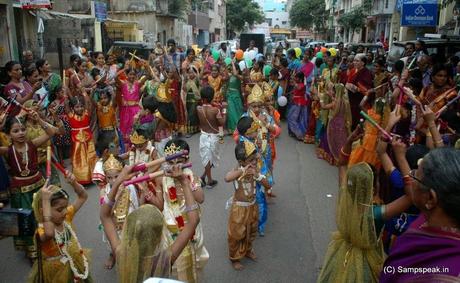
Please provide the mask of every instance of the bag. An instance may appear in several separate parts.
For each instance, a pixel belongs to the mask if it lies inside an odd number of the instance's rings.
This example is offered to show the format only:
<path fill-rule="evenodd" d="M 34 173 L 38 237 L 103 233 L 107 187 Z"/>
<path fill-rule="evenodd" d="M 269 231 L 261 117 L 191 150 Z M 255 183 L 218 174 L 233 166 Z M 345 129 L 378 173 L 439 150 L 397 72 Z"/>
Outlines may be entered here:
<path fill-rule="evenodd" d="M 28 209 L 16 209 L 10 208 L 0 210 L 0 236 L 33 236 L 35 232 L 36 226 L 34 215 L 32 210 Z"/>

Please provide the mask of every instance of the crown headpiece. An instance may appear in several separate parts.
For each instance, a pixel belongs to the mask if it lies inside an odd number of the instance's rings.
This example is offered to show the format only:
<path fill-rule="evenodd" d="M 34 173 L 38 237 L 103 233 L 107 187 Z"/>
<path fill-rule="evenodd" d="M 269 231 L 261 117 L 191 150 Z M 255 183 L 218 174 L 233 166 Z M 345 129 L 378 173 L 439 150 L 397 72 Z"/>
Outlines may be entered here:
<path fill-rule="evenodd" d="M 262 88 L 257 84 L 255 84 L 252 89 L 250 94 L 247 99 L 247 103 L 250 104 L 260 102 L 264 103 L 264 94 Z"/>
<path fill-rule="evenodd" d="M 172 102 L 172 98 L 167 88 L 168 88 L 166 83 L 163 83 L 159 85 L 157 92 L 157 97 L 156 97 L 159 102 L 168 103 Z"/>
<path fill-rule="evenodd" d="M 144 136 L 137 133 L 137 131 L 135 131 L 130 135 L 130 139 L 131 143 L 135 144 L 136 145 L 142 144 L 146 142 L 147 142 L 147 140 Z"/>
<path fill-rule="evenodd" d="M 254 144 L 255 143 L 253 143 L 249 141 L 245 141 L 243 142 L 244 146 L 246 155 L 246 159 L 247 158 L 253 154 L 256 150 L 256 148 Z"/>
<path fill-rule="evenodd" d="M 103 169 L 104 171 L 113 170 L 121 171 L 123 167 L 122 163 L 118 160 L 115 158 L 113 154 L 110 154 L 109 158 L 103 163 Z"/>
<path fill-rule="evenodd" d="M 169 145 L 170 146 L 165 147 L 164 152 L 167 155 L 171 155 L 182 151 L 183 150 L 182 148 L 178 146 L 174 143 L 174 142 Z"/>

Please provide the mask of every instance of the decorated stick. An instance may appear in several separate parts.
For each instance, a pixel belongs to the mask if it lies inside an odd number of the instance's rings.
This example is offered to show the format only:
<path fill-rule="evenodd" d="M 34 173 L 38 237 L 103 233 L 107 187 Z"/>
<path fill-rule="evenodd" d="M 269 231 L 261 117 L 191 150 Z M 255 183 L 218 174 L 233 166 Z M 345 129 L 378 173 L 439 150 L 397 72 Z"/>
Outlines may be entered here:
<path fill-rule="evenodd" d="M 451 100 L 439 110 L 436 113 L 436 117 L 439 117 L 448 107 L 454 103 L 459 99 L 460 99 L 460 91 L 455 98 Z"/>
<path fill-rule="evenodd" d="M 46 170 L 46 178 L 49 179 L 50 179 L 51 175 L 51 147 L 49 144 L 47 147 L 47 153 Z"/>
<path fill-rule="evenodd" d="M 188 151 L 186 150 L 182 150 L 182 151 L 169 155 L 165 156 L 165 157 L 154 160 L 150 162 L 145 163 L 141 163 L 133 167 L 132 172 L 144 171 L 148 168 L 161 164 L 165 162 L 173 160 L 188 154 Z"/>
<path fill-rule="evenodd" d="M 402 89 L 404 88 L 398 85 L 398 87 L 400 91 L 398 105 L 402 105 L 402 99 L 405 93 L 404 89 Z"/>
<path fill-rule="evenodd" d="M 56 169 L 60 171 L 65 177 L 66 175 L 66 170 L 57 160 L 57 159 L 51 151 L 51 161 L 53 165 L 54 165 Z"/>
<path fill-rule="evenodd" d="M 123 184 L 125 186 L 142 182 L 148 181 L 157 177 L 159 177 L 165 174 L 166 173 L 165 170 L 161 170 L 159 171 L 141 176 L 138 177 L 127 181 L 124 181 Z M 182 169 L 188 168 L 192 167 L 192 163 L 184 163 L 186 164 L 182 164 Z"/>
<path fill-rule="evenodd" d="M 369 122 L 381 132 L 387 139 L 391 141 L 392 140 L 392 136 L 387 132 L 374 120 L 363 111 L 361 111 L 360 114 Z"/>
<path fill-rule="evenodd" d="M 133 53 L 129 52 L 129 55 L 133 58 L 137 59 L 137 60 L 141 61 L 144 60 Z"/>
<path fill-rule="evenodd" d="M 63 87 L 66 87 L 66 81 L 65 68 L 63 71 L 62 79 L 62 83 Z"/>
<path fill-rule="evenodd" d="M 412 66 L 417 59 L 417 56 L 414 56 L 414 57 L 410 63 L 407 68 L 409 70 L 411 70 Z"/>
<path fill-rule="evenodd" d="M 81 84 L 81 81 L 76 71 L 74 70 L 76 69 L 72 69 L 73 73 L 76 77 L 78 81 L 79 84 Z"/>

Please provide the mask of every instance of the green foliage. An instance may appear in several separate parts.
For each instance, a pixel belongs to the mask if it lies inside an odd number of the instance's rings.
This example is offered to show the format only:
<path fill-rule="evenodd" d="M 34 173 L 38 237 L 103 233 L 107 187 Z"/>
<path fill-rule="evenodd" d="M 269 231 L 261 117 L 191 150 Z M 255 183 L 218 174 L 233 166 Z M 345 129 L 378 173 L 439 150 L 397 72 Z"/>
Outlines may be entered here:
<path fill-rule="evenodd" d="M 353 10 L 340 16 L 338 20 L 338 23 L 343 26 L 351 28 L 354 31 L 363 27 L 364 25 L 364 20 L 366 16 L 363 10 L 364 10 L 362 6 L 358 8 Z"/>
<path fill-rule="evenodd" d="M 176 16 L 180 18 L 184 16 L 186 11 L 188 10 L 189 5 L 188 1 L 180 0 L 169 0 L 168 3 L 168 8 L 169 14 Z"/>
<path fill-rule="evenodd" d="M 292 6 L 289 14 L 290 22 L 292 26 L 296 26 L 305 29 L 311 28 L 314 26 L 317 31 L 324 31 L 326 26 L 326 22 L 328 18 L 329 14 L 325 9 L 325 0 L 295 0 Z"/>
<path fill-rule="evenodd" d="M 260 23 L 264 22 L 264 15 L 261 8 L 257 3 L 252 0 L 228 0 L 226 3 L 226 12 L 227 30 L 231 32 L 239 31 L 243 31 L 246 23 L 250 26 Z"/>

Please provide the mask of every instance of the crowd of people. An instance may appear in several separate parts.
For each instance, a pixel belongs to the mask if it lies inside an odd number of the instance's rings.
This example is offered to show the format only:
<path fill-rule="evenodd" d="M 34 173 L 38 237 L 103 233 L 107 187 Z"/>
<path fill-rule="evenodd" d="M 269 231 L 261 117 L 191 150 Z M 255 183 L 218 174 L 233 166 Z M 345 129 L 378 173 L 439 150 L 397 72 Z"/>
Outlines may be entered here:
<path fill-rule="evenodd" d="M 99 52 L 72 55 L 62 74 L 56 74 L 46 59 L 33 60 L 33 54 L 26 54 L 24 62 L 8 61 L 1 76 L 4 83 L 0 105 L 0 201 L 12 208 L 33 210 L 37 224 L 35 236 L 15 236 L 14 243 L 16 249 L 25 251 L 33 264 L 29 282 L 92 282 L 87 253 L 78 240 L 72 221 L 88 197 L 85 187 L 94 184 L 99 188 L 100 217 L 103 242 L 107 244 L 107 269 L 117 266 L 119 282 L 141 282 L 150 277 L 176 278 L 186 282 L 197 282 L 210 256 L 204 245 L 200 206 L 204 201 L 204 188 L 213 189 L 218 183 L 211 173 L 218 165 L 220 148 L 226 135 L 232 135 L 235 146 L 235 168 L 226 174 L 224 181 L 234 184 L 234 196 L 229 200 L 228 253 L 232 268 L 243 270 L 243 259 L 256 260 L 253 244 L 258 235 L 264 237 L 268 214 L 267 199 L 275 197 L 274 173 L 279 134 L 283 125 L 293 139 L 315 146 L 317 157 L 338 168 L 339 178 L 337 213 L 337 230 L 332 236 L 318 282 L 400 282 L 421 278 L 417 272 L 394 271 L 399 266 L 406 268 L 428 268 L 443 267 L 442 271 L 423 274 L 427 281 L 445 282 L 460 275 L 460 158 L 458 136 L 460 117 L 457 89 L 460 84 L 460 65 L 458 56 L 446 58 L 441 54 L 428 54 L 422 43 L 408 44 L 403 60 L 397 61 L 389 73 L 384 55 L 367 52 L 361 45 L 355 53 L 339 44 L 338 49 L 319 46 L 313 49 L 277 47 L 273 56 L 263 56 L 252 41 L 246 50 L 230 51 L 224 43 L 218 50 L 190 48 L 181 53 L 174 40 L 169 40 L 166 48 L 158 44 L 147 59 L 133 54 L 106 54 Z M 198 175 L 190 169 L 188 137 L 200 133 L 198 151 L 205 171 Z M 60 178 L 64 177 L 77 196 L 72 204 Z"/>

